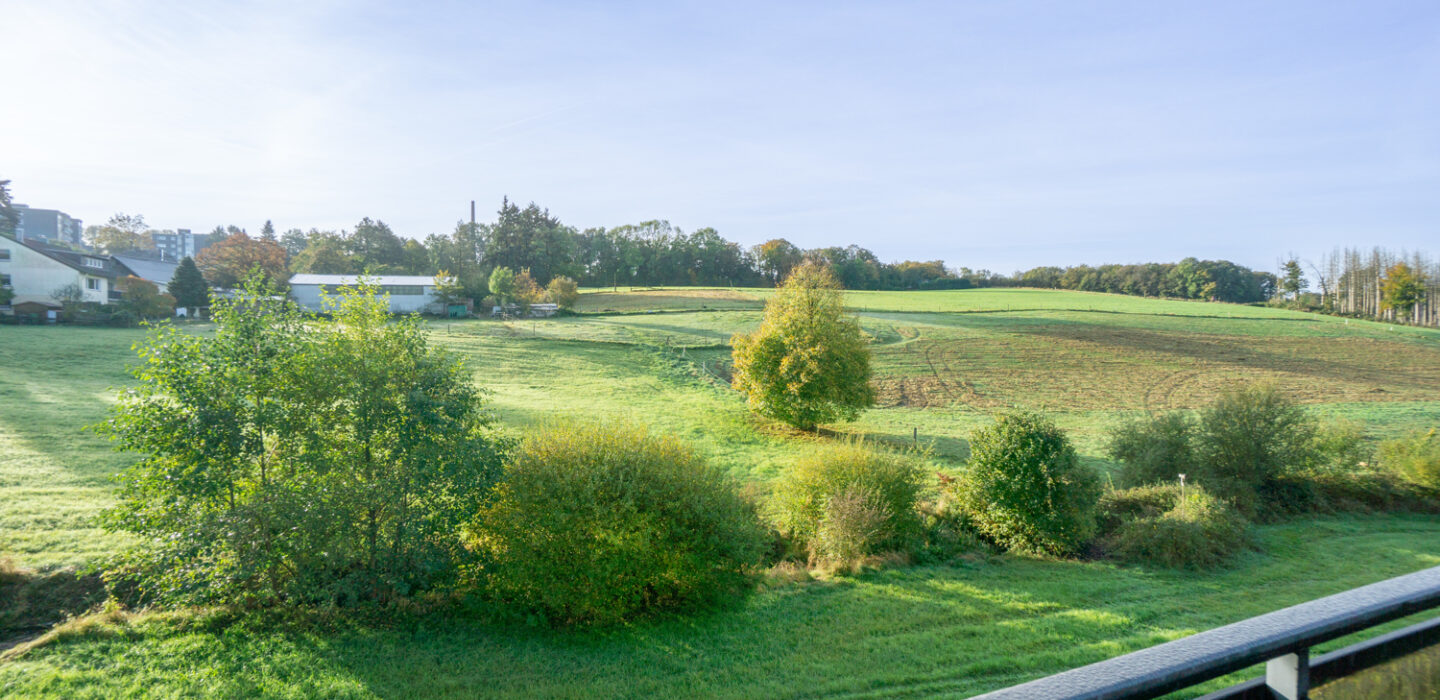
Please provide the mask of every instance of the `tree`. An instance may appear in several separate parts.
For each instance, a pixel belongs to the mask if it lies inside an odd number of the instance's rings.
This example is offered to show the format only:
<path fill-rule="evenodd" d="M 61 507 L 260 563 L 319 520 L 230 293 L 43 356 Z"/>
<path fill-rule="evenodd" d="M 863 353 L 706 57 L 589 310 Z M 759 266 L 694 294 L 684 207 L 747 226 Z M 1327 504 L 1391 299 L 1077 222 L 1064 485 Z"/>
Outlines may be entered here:
<path fill-rule="evenodd" d="M 19 223 L 19 213 L 13 205 L 11 193 L 9 187 L 11 180 L 0 180 L 0 233 L 13 235 Z"/>
<path fill-rule="evenodd" d="M 139 318 L 166 318 L 173 314 L 176 300 L 171 295 L 161 294 L 154 283 L 134 276 L 127 276 L 117 281 L 117 288 L 122 294 L 119 305 Z"/>
<path fill-rule="evenodd" d="M 51 294 L 51 298 L 55 301 L 60 303 L 67 308 L 73 305 L 80 303 L 84 297 L 84 291 L 80 284 L 71 282 L 56 289 Z"/>
<path fill-rule="evenodd" d="M 105 225 L 86 227 L 84 234 L 87 244 L 103 252 L 110 254 L 152 250 L 154 246 L 149 229 L 142 215 L 129 215 L 122 213 L 117 213 L 110 218 Z"/>
<path fill-rule="evenodd" d="M 506 267 L 497 267 L 490 274 L 488 290 L 495 296 L 502 306 L 507 304 L 515 299 L 516 289 L 514 271 Z"/>
<path fill-rule="evenodd" d="M 465 289 L 457 277 L 441 269 L 434 277 L 435 297 L 448 313 L 448 306 L 465 303 Z"/>
<path fill-rule="evenodd" d="M 274 225 L 271 220 L 267 219 L 262 227 L 261 236 L 262 239 L 272 242 L 278 242 L 278 240 Z"/>
<path fill-rule="evenodd" d="M 351 235 L 344 239 L 347 243 L 349 252 L 357 262 L 358 269 L 379 272 L 397 272 L 404 271 L 406 260 L 403 241 L 382 221 L 373 221 L 367 217 L 359 222 Z"/>
<path fill-rule="evenodd" d="M 556 303 L 560 309 L 572 310 L 580 295 L 576 281 L 568 277 L 560 276 L 551 280 L 546 289 L 546 293 L 552 303 Z"/>
<path fill-rule="evenodd" d="M 789 276 L 792 269 L 802 261 L 803 253 L 795 246 L 785 239 L 773 239 L 756 246 L 755 257 L 763 274 L 768 278 L 772 285 L 777 285 Z"/>
<path fill-rule="evenodd" d="M 103 516 L 106 528 L 136 535 L 137 545 L 109 575 L 129 579 L 149 600 L 264 605 L 344 605 L 362 601 L 389 601 L 452 581 L 465 554 L 461 527 L 485 501 L 499 475 L 501 453 L 507 443 L 491 434 L 480 394 L 455 358 L 430 345 L 415 317 L 393 321 L 375 287 L 363 283 L 332 302 L 333 320 L 305 315 L 256 272 L 235 300 L 216 300 L 214 334 L 188 334 L 168 325 L 157 328 L 139 348 L 142 364 L 133 370 L 139 385 L 122 393 L 110 419 L 99 428 L 121 447 L 142 457 L 121 475 L 118 504 Z"/>
<path fill-rule="evenodd" d="M 1382 282 L 1381 297 L 1381 308 L 1385 310 L 1395 310 L 1403 322 L 1408 320 L 1415 305 L 1425 298 L 1426 283 L 1422 275 L 1405 262 L 1399 262 L 1389 267 Z"/>
<path fill-rule="evenodd" d="M 167 293 L 174 298 L 176 306 L 182 308 L 198 308 L 210 306 L 209 288 L 203 275 L 192 258 L 187 256 L 181 260 L 174 275 L 167 286 Z"/>
<path fill-rule="evenodd" d="M 542 303 L 545 297 L 544 291 L 531 275 L 530 271 L 527 267 L 514 276 L 514 298 L 520 305 L 523 313 L 528 313 L 532 304 Z"/>
<path fill-rule="evenodd" d="M 350 253 L 346 242 L 339 234 L 312 230 L 308 236 L 304 247 L 291 258 L 289 268 L 296 273 L 337 274 L 354 274 L 363 270 L 358 260 Z"/>
<path fill-rule="evenodd" d="M 288 279 L 285 251 L 277 243 L 261 239 L 253 239 L 243 232 L 234 232 L 217 243 L 213 243 L 197 254 L 195 262 L 211 285 L 224 289 L 236 288 L 252 269 L 260 269 L 269 280 L 276 285 L 284 284 Z"/>
<path fill-rule="evenodd" d="M 1297 259 L 1291 258 L 1284 263 L 1281 290 L 1293 300 L 1298 300 L 1300 294 L 1307 287 L 1307 281 L 1300 263 Z"/>
<path fill-rule="evenodd" d="M 844 313 L 842 294 L 834 277 L 825 269 L 813 263 L 797 267 L 781 289 L 767 301 L 761 327 L 751 335 L 737 334 L 733 339 L 734 387 L 745 394 L 752 411 L 806 430 L 837 419 L 853 420 L 863 408 L 873 405 L 876 396 L 870 381 L 870 353 L 856 319 Z"/>

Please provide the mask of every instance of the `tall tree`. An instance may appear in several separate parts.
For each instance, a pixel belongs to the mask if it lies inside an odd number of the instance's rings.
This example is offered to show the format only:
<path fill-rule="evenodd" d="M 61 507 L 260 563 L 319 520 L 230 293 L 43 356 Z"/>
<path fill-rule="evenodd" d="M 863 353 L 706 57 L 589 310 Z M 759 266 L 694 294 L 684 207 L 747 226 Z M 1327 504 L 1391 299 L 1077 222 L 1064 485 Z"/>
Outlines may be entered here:
<path fill-rule="evenodd" d="M 1416 304 L 1425 298 L 1425 281 L 1421 274 L 1405 262 L 1398 262 L 1388 268 L 1382 281 L 1381 308 L 1385 310 L 1394 310 L 1400 317 L 1402 321 L 1408 321 Z"/>
<path fill-rule="evenodd" d="M 796 268 L 783 287 L 767 301 L 761 327 L 752 334 L 733 337 L 734 386 L 746 396 L 748 405 L 759 414 L 805 429 L 838 419 L 853 420 L 862 409 L 874 404 L 875 392 L 870 383 L 870 352 L 857 320 L 844 312 L 842 293 L 832 273 L 820 264 L 808 263 Z"/>
<path fill-rule="evenodd" d="M 196 263 L 211 284 L 222 289 L 234 289 L 257 267 L 271 283 L 278 286 L 286 283 L 288 275 L 284 249 L 276 243 L 262 239 L 253 239 L 243 232 L 234 233 L 217 243 L 213 243 L 197 254 Z"/>
<path fill-rule="evenodd" d="M 777 285 L 789 275 L 792 269 L 803 260 L 803 252 L 787 240 L 780 238 L 770 240 L 756 246 L 755 256 L 761 271 L 773 285 Z"/>
<path fill-rule="evenodd" d="M 1306 288 L 1307 284 L 1303 269 L 1298 259 L 1292 257 L 1285 262 L 1282 267 L 1283 274 L 1281 284 L 1281 289 L 1291 300 L 1298 300 L 1300 294 Z"/>
<path fill-rule="evenodd" d="M 366 217 L 359 222 L 354 231 L 346 240 L 350 252 L 356 259 L 361 269 L 377 273 L 404 271 L 406 260 L 404 250 L 404 242 L 383 222 Z"/>
<path fill-rule="evenodd" d="M 142 215 L 129 215 L 122 213 L 117 213 L 110 218 L 105 225 L 86 227 L 84 234 L 87 244 L 105 253 L 114 254 L 142 251 L 148 251 L 154 248 L 149 229 Z"/>
<path fill-rule="evenodd" d="M 261 236 L 262 239 L 272 242 L 278 242 L 276 231 L 274 226 L 271 220 L 267 219 L 262 227 Z"/>
<path fill-rule="evenodd" d="M 210 306 L 209 287 L 201 272 L 193 259 L 187 256 L 181 260 L 174 275 L 167 285 L 167 292 L 174 298 L 176 306 L 180 308 L 198 308 Z"/>
<path fill-rule="evenodd" d="M 13 205 L 10 187 L 11 180 L 0 180 L 0 233 L 13 235 L 19 223 L 19 213 Z"/>

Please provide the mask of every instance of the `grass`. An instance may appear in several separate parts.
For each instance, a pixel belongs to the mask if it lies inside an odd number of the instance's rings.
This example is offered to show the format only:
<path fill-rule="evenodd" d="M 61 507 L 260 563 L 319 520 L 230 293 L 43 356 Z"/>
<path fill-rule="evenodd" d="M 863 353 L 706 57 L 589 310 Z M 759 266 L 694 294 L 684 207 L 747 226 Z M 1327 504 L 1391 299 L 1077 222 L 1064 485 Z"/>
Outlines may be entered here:
<path fill-rule="evenodd" d="M 1290 523 L 1261 529 L 1262 552 L 1245 555 L 1234 569 L 1212 574 L 1178 574 L 1090 562 L 1058 562 L 1005 557 L 958 566 L 881 571 L 850 580 L 789 586 L 762 592 L 737 609 L 586 635 L 490 626 L 473 620 L 427 618 L 397 626 L 237 619 L 201 612 L 91 622 L 0 666 L 0 695 L 72 697 L 203 695 L 332 696 L 605 695 L 966 695 L 1082 664 L 1365 583 L 1440 563 L 1440 521 L 1422 516 L 1371 516 Z M 1440 424 L 1440 333 L 1266 308 L 1042 290 L 965 290 L 899 293 L 853 292 L 847 298 L 872 338 L 881 405 L 838 431 L 903 445 L 917 437 L 933 449 L 933 469 L 954 469 L 967 455 L 966 436 L 1000 406 L 1044 407 L 1070 433 L 1086 463 L 1110 470 L 1102 445 L 1107 427 L 1136 410 L 1198 407 L 1236 380 L 1273 380 L 1320 414 L 1360 420 L 1375 439 Z M 586 292 L 578 316 L 543 320 L 433 322 L 432 338 L 463 356 L 504 426 L 515 429 L 558 415 L 625 417 L 677 436 L 760 492 L 820 437 L 757 421 L 728 386 L 728 338 L 757 325 L 767 290 L 667 289 Z M 143 331 L 8 326 L 0 332 L 0 352 L 16 360 L 0 378 L 0 556 L 39 571 L 89 565 L 125 542 L 92 526 L 92 517 L 112 499 L 109 477 L 129 461 L 82 427 L 103 419 Z"/>

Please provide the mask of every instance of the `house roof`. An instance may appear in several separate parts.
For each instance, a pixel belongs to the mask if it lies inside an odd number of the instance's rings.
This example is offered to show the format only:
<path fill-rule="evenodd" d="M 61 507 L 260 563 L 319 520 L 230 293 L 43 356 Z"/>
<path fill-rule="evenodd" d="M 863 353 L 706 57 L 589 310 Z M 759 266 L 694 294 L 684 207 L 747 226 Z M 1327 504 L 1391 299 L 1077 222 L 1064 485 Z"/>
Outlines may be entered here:
<path fill-rule="evenodd" d="M 178 268 L 178 263 L 125 255 L 114 255 L 113 258 L 124 268 L 135 276 L 153 283 L 162 288 L 169 284 Z"/>
<path fill-rule="evenodd" d="M 36 252 L 85 274 L 102 277 L 115 278 L 123 274 L 122 268 L 111 256 L 100 254 L 93 254 L 54 248 L 45 245 L 39 241 L 24 240 L 19 243 Z M 85 265 L 83 260 L 87 258 L 101 261 L 101 267 L 96 267 Z"/>
<path fill-rule="evenodd" d="M 325 285 L 342 286 L 353 285 L 360 276 L 352 275 L 306 274 L 297 274 L 292 276 L 289 283 L 292 287 L 296 285 Z M 380 275 L 375 276 L 364 276 L 367 280 L 376 285 L 393 286 L 435 286 L 434 276 Z"/>

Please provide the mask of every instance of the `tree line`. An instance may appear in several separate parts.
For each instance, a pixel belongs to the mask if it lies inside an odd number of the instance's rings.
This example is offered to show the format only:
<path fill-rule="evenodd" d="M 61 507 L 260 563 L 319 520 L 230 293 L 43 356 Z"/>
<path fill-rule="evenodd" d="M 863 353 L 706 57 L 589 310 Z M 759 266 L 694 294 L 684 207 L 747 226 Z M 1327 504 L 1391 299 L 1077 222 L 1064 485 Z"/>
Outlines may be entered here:
<path fill-rule="evenodd" d="M 524 206 L 505 198 L 491 222 L 458 222 L 449 234 L 432 234 L 421 240 L 403 238 L 382 220 L 363 218 L 352 230 L 291 229 L 279 234 L 269 220 L 257 237 L 237 226 L 217 226 L 196 260 L 209 284 L 232 289 L 255 266 L 282 286 L 293 273 L 449 275 L 459 280 L 459 296 L 478 300 L 488 295 L 490 275 L 497 267 L 527 273 L 541 288 L 564 276 L 584 286 L 776 286 L 803 262 L 826 267 L 845 289 L 857 290 L 963 289 L 977 287 L 1031 287 L 1256 304 L 1276 297 L 1326 312 L 1440 326 L 1440 307 L 1433 301 L 1440 290 L 1440 265 L 1420 254 L 1398 254 L 1383 250 L 1339 249 L 1315 262 L 1286 261 L 1278 275 L 1225 261 L 1188 258 L 1172 263 L 1041 266 L 1007 275 L 983 269 L 947 268 L 942 260 L 883 262 L 872 251 L 857 245 L 805 249 L 779 237 L 748 248 L 707 227 L 687 232 L 662 219 L 611 227 L 575 228 L 534 202 Z M 141 216 L 117 215 L 104 225 L 86 228 L 88 242 L 107 253 L 144 250 L 153 234 Z M 1307 270 L 1318 286 L 1318 294 L 1302 295 L 1308 288 Z"/>
<path fill-rule="evenodd" d="M 1440 326 L 1440 263 L 1419 252 L 1396 252 L 1377 247 L 1367 251 L 1357 248 L 1338 248 L 1308 265 L 1316 292 L 1305 305 L 1321 312 L 1430 326 Z M 1299 293 L 1312 287 L 1296 260 L 1296 301 L 1305 301 Z"/>

